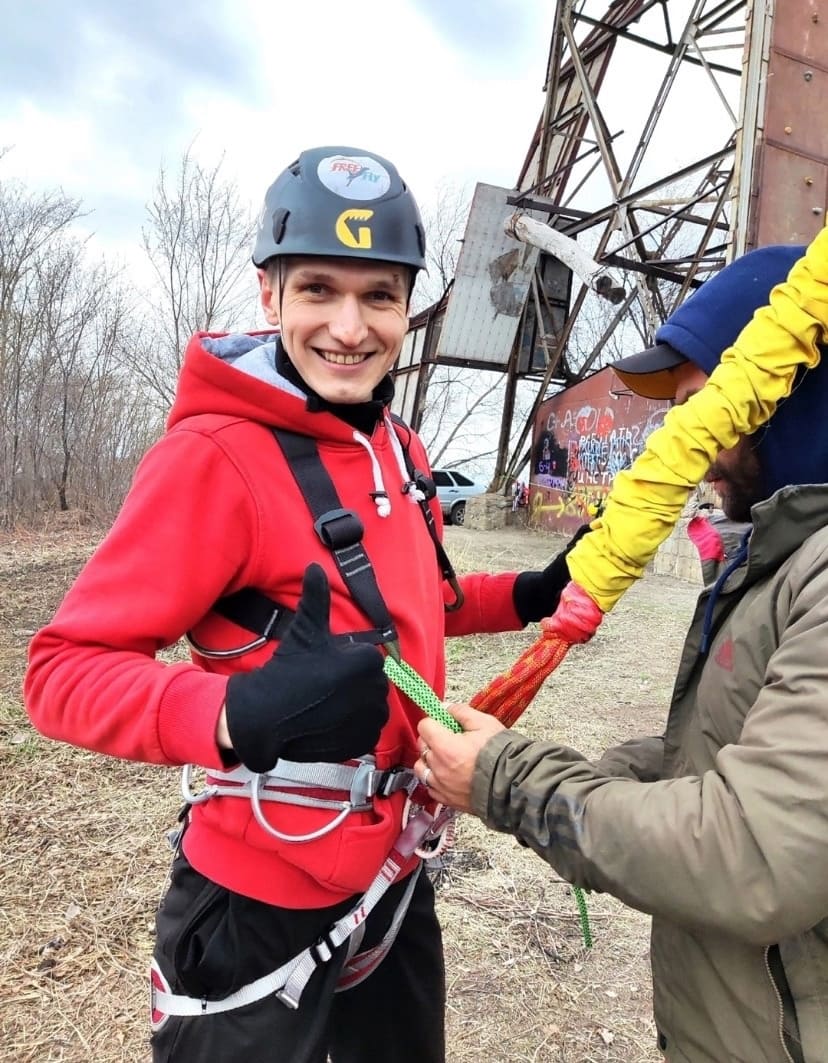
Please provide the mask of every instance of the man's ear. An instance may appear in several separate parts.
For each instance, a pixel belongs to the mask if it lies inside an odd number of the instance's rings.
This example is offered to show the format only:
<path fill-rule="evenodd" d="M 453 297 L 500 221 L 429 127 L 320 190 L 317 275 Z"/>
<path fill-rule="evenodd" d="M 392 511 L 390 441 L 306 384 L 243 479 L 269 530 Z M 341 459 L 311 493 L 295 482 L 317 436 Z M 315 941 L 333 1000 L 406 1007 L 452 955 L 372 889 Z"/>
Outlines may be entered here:
<path fill-rule="evenodd" d="M 273 286 L 267 269 L 257 268 L 257 275 L 260 287 L 260 299 L 266 321 L 273 326 L 279 327 L 279 317 L 278 313 L 279 305 L 278 292 Z"/>

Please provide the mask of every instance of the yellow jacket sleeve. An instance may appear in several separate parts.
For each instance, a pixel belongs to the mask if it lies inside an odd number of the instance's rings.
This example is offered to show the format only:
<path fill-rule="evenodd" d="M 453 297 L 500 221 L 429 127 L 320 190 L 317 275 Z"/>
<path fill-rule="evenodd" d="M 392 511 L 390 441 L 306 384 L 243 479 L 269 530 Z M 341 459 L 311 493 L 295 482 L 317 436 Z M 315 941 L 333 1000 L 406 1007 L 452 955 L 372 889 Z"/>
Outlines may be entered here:
<path fill-rule="evenodd" d="M 828 226 L 820 232 L 783 282 L 771 291 L 769 305 L 758 310 L 701 389 L 684 404 L 669 410 L 662 427 L 650 435 L 643 453 L 615 478 L 602 517 L 592 523 L 592 532 L 580 540 L 567 557 L 570 574 L 604 612 L 608 612 L 637 578 L 676 524 L 690 491 L 699 483 L 720 451 L 735 445 L 742 436 L 753 432 L 771 417 L 779 401 L 789 395 L 799 366 L 814 367 L 820 360 L 819 344 L 828 337 Z"/>

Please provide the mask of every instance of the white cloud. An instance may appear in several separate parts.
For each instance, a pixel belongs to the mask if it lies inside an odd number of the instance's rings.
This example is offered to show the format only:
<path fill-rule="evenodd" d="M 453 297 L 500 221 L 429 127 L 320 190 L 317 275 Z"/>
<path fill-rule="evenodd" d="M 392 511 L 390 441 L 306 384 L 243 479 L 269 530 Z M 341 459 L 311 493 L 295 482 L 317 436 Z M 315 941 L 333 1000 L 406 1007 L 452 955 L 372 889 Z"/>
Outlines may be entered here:
<path fill-rule="evenodd" d="M 101 18 L 98 0 L 79 0 L 66 46 L 76 51 L 71 65 L 63 51 L 59 82 L 33 78 L 23 53 L 0 93 L 0 144 L 14 147 L 0 164 L 0 174 L 17 176 L 35 188 L 58 187 L 82 199 L 102 243 L 138 245 L 143 212 L 161 162 L 173 167 L 188 145 L 208 163 L 225 154 L 224 173 L 237 182 L 243 197 L 255 206 L 276 174 L 302 149 L 320 143 L 351 143 L 391 157 L 426 206 L 444 180 L 471 188 L 476 180 L 512 185 L 541 109 L 550 15 L 543 0 L 505 8 L 491 0 L 490 23 L 495 14 L 523 23 L 523 33 L 511 31 L 506 38 L 517 50 L 493 58 L 489 47 L 477 58 L 458 28 L 433 22 L 415 0 L 356 0 L 348 5 L 332 0 L 279 5 L 256 0 L 213 6 L 207 28 L 193 21 L 186 43 L 174 25 L 161 27 L 161 7 L 152 4 L 159 26 L 145 25 L 133 36 L 122 19 Z M 35 47 L 26 16 L 18 12 L 17 40 Z M 203 30 L 207 49 L 195 62 L 193 44 Z M 223 22 L 222 52 L 215 49 L 219 22 Z M 468 12 L 470 19 L 480 18 L 483 9 Z"/>
<path fill-rule="evenodd" d="M 0 145 L 11 149 L 3 164 L 3 173 L 36 186 L 45 184 L 70 188 L 84 184 L 87 177 L 89 162 L 95 140 L 94 122 L 91 115 L 76 113 L 70 116 L 47 112 L 28 100 L 21 100 L 9 114 L 0 117 Z"/>

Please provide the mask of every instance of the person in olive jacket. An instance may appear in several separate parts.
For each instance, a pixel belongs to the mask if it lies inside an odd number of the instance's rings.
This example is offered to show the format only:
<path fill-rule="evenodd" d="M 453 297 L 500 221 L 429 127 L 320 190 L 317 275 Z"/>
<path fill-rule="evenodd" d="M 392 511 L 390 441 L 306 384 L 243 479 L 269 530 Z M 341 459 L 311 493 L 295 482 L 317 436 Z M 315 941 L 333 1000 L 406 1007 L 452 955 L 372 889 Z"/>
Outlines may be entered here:
<path fill-rule="evenodd" d="M 454 735 L 430 720 L 420 724 L 422 754 L 414 768 L 437 799 L 480 816 L 491 828 L 514 834 L 575 885 L 608 892 L 653 917 L 651 954 L 659 1048 L 672 1063 L 815 1063 L 828 1059 L 828 482 L 828 365 L 801 374 L 766 426 L 721 454 L 708 473 L 729 519 L 750 522 L 739 550 L 725 558 L 701 595 L 684 646 L 664 736 L 626 742 L 593 763 L 572 749 L 522 736 L 464 705 L 453 709 L 466 734 Z M 657 332 L 655 347 L 617 362 L 615 371 L 634 392 L 683 402 L 702 385 L 775 284 L 783 281 L 804 247 L 763 247 L 738 259 L 700 287 Z"/>

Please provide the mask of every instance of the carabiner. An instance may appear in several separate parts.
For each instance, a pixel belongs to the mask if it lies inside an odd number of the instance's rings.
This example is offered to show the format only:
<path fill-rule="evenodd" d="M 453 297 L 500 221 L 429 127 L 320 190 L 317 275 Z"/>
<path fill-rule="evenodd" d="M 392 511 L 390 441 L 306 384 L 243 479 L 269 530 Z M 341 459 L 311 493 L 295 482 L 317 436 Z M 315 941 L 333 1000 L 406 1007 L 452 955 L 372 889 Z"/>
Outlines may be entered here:
<path fill-rule="evenodd" d="M 450 603 L 444 603 L 444 609 L 447 613 L 459 610 L 464 603 L 464 595 L 456 575 L 453 574 L 444 578 L 448 583 L 455 595 L 454 601 Z"/>

